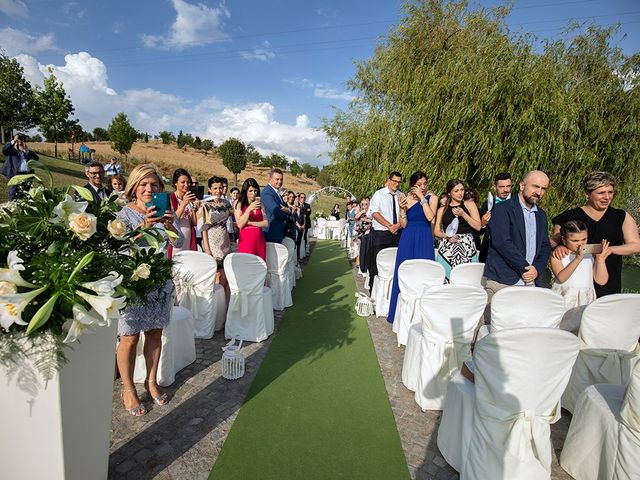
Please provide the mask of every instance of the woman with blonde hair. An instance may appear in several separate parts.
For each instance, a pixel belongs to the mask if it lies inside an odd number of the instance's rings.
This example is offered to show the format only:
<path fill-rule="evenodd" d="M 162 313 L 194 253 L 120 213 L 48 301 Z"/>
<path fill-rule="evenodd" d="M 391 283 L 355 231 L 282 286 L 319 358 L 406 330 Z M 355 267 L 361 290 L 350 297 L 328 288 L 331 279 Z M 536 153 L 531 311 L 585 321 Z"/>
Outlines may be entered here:
<path fill-rule="evenodd" d="M 133 380 L 136 352 L 140 331 L 145 333 L 144 355 L 146 363 L 147 379 L 144 386 L 155 405 L 165 405 L 168 400 L 167 395 L 161 391 L 156 382 L 156 378 L 161 350 L 162 328 L 168 324 L 174 299 L 173 284 L 168 280 L 164 285 L 153 292 L 147 298 L 132 302 L 124 309 L 118 324 L 118 333 L 120 340 L 116 354 L 117 364 L 123 386 L 121 395 L 124 406 L 128 413 L 134 416 L 144 415 L 147 411 L 138 396 Z M 173 211 L 168 210 L 156 217 L 156 207 L 150 206 L 153 194 L 163 191 L 162 175 L 153 164 L 144 164 L 133 168 L 124 195 L 131 201 L 116 215 L 131 231 L 139 228 L 152 229 L 158 232 L 172 245 L 179 247 L 183 244 L 184 238 L 176 224 Z M 136 241 L 142 246 L 147 244 L 141 235 Z M 177 237 L 167 235 L 168 231 L 175 233 Z"/>
<path fill-rule="evenodd" d="M 601 244 L 605 240 L 609 242 L 611 253 L 606 259 L 606 267 L 609 274 L 608 282 L 604 285 L 594 284 L 597 297 L 622 292 L 622 256 L 640 253 L 640 238 L 636 222 L 629 213 L 611 206 L 614 194 L 616 179 L 611 173 L 604 171 L 595 171 L 586 175 L 583 180 L 583 187 L 586 197 L 586 205 L 567 210 L 552 219 L 554 225 L 551 243 L 552 247 L 557 246 L 552 254 L 555 259 L 560 260 L 572 252 L 565 246 L 561 244 L 561 226 L 572 219 L 582 221 L 586 225 L 588 234 L 587 244 Z"/>

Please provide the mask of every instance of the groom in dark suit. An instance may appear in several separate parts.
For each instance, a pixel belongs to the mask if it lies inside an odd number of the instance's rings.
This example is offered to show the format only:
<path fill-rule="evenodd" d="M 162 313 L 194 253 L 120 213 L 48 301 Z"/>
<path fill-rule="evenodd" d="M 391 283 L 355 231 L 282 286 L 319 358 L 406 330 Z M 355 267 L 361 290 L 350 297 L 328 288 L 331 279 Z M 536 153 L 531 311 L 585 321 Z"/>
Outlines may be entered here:
<path fill-rule="evenodd" d="M 543 286 L 540 277 L 546 268 L 551 250 L 548 234 L 548 222 L 546 212 L 537 206 L 546 192 L 550 180 L 544 172 L 535 170 L 527 173 L 520 184 L 520 192 L 511 198 L 494 206 L 491 219 L 488 225 L 491 238 L 484 272 L 486 279 L 486 288 L 490 300 L 493 294 L 504 287 L 512 285 L 530 285 Z"/>
<path fill-rule="evenodd" d="M 268 218 L 269 223 L 268 227 L 264 230 L 265 241 L 270 242 L 281 243 L 284 237 L 285 223 L 292 211 L 287 207 L 278 190 L 282 187 L 283 181 L 283 172 L 278 168 L 272 168 L 269 174 L 268 183 L 262 191 L 261 200 Z"/>

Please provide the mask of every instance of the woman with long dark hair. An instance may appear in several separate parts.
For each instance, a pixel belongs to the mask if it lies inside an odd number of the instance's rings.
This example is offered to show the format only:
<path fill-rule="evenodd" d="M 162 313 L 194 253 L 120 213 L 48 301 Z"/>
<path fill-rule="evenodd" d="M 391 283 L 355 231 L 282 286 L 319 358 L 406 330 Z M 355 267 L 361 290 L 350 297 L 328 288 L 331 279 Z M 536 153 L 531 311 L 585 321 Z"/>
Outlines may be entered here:
<path fill-rule="evenodd" d="M 184 246 L 179 249 L 169 245 L 169 259 L 175 254 L 182 250 L 197 250 L 195 227 L 197 222 L 196 213 L 199 208 L 200 204 L 195 195 L 189 190 L 191 186 L 191 176 L 188 171 L 182 168 L 178 168 L 173 172 L 172 182 L 175 192 L 170 193 L 169 197 L 172 209 L 175 213 L 177 222 L 185 239 Z"/>
<path fill-rule="evenodd" d="M 451 269 L 460 264 L 472 262 L 477 252 L 473 232 L 481 230 L 481 222 L 478 208 L 472 198 L 465 200 L 465 186 L 463 181 L 459 179 L 452 179 L 447 182 L 446 189 L 448 197 L 445 205 L 438 209 L 434 231 L 434 235 L 441 239 L 438 249 L 438 260 L 445 268 L 447 278 L 449 278 Z M 456 218 L 458 225 L 456 232 L 446 231 Z"/>
<path fill-rule="evenodd" d="M 403 229 L 398 246 L 389 311 L 387 318 L 388 322 L 393 323 L 395 317 L 397 300 L 399 294 L 398 269 L 402 262 L 413 259 L 421 259 L 434 260 L 434 247 L 431 224 L 435 217 L 438 203 L 438 197 L 426 191 L 427 179 L 425 172 L 418 171 L 411 175 L 409 183 L 410 190 L 408 196 L 399 200 L 400 209 L 400 224 Z"/>
<path fill-rule="evenodd" d="M 238 252 L 254 254 L 266 261 L 266 244 L 262 228 L 267 228 L 269 223 L 260 199 L 260 188 L 256 180 L 252 178 L 248 178 L 244 182 L 241 188 L 239 199 L 234 207 L 234 214 L 239 229 L 238 240 Z"/>

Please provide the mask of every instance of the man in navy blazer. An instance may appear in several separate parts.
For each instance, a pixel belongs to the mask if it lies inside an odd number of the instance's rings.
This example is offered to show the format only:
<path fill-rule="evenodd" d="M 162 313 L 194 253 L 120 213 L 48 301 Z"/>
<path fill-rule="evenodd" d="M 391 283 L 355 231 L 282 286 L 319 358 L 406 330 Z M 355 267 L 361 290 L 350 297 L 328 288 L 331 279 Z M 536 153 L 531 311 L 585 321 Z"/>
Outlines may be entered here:
<path fill-rule="evenodd" d="M 279 194 L 279 190 L 282 186 L 283 182 L 283 172 L 278 168 L 272 168 L 269 174 L 268 183 L 262 191 L 261 200 L 268 218 L 269 224 L 267 228 L 263 229 L 266 242 L 270 242 L 281 243 L 284 237 L 285 223 L 291 212 Z"/>
<path fill-rule="evenodd" d="M 512 285 L 533 285 L 542 286 L 540 278 L 542 272 L 546 269 L 551 250 L 548 234 L 548 222 L 546 212 L 537 206 L 546 192 L 550 180 L 544 172 L 535 170 L 527 173 L 520 184 L 520 192 L 508 200 L 494 206 L 491 219 L 488 225 L 491 238 L 484 273 L 487 279 L 486 290 L 490 296 L 502 288 Z"/>

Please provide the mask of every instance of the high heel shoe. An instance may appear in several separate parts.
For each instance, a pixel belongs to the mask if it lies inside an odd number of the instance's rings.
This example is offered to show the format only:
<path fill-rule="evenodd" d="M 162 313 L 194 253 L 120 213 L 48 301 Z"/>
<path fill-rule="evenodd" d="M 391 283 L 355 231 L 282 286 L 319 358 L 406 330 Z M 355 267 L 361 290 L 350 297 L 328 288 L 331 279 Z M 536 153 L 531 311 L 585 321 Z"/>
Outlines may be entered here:
<path fill-rule="evenodd" d="M 156 379 L 150 380 L 145 380 L 144 385 L 147 392 L 152 399 L 155 404 L 161 406 L 165 406 L 168 402 L 168 396 L 166 393 L 162 393 L 162 394 L 156 397 L 153 397 L 151 393 L 149 387 L 149 383 L 153 383 L 157 385 Z"/>
<path fill-rule="evenodd" d="M 128 408 L 124 407 L 127 412 L 131 415 L 135 417 L 142 416 L 147 413 L 146 407 L 140 402 L 138 405 L 132 408 Z M 121 392 L 121 398 L 124 406 L 124 394 L 128 392 L 134 392 L 136 391 L 135 387 L 130 389 L 123 389 Z"/>

